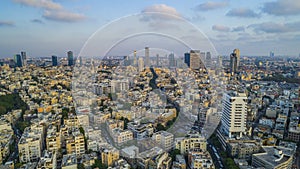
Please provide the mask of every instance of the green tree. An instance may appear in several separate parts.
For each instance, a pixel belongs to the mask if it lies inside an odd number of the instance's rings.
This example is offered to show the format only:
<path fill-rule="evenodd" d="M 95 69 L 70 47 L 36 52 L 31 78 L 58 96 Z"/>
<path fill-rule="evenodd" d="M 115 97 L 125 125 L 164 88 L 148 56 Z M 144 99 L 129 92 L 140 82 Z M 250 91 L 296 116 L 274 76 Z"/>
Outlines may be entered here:
<path fill-rule="evenodd" d="M 84 164 L 81 163 L 77 165 L 77 169 L 85 169 Z"/>
<path fill-rule="evenodd" d="M 96 159 L 95 162 L 96 163 L 92 165 L 92 167 L 93 169 L 98 167 L 100 169 L 106 169 L 109 167 L 107 166 L 100 161 L 102 160 Z"/>

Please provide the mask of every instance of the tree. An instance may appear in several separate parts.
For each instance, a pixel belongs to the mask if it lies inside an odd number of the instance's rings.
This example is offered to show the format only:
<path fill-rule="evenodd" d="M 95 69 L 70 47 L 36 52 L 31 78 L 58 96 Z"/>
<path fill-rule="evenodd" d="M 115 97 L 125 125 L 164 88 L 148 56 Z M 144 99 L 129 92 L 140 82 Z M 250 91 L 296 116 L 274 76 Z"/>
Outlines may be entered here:
<path fill-rule="evenodd" d="M 165 128 L 162 124 L 158 123 L 156 128 L 158 132 L 159 131 L 165 130 Z"/>
<path fill-rule="evenodd" d="M 100 169 L 104 169 L 109 168 L 98 159 L 96 159 L 95 162 L 96 163 L 92 165 L 92 167 L 93 169 L 98 167 Z"/>
<path fill-rule="evenodd" d="M 81 163 L 77 165 L 77 169 L 85 169 L 84 164 Z"/>
<path fill-rule="evenodd" d="M 170 154 L 170 155 L 172 159 L 172 161 L 175 161 L 176 159 L 176 155 L 179 155 L 180 154 L 180 150 L 179 149 L 175 149 L 171 151 Z"/>

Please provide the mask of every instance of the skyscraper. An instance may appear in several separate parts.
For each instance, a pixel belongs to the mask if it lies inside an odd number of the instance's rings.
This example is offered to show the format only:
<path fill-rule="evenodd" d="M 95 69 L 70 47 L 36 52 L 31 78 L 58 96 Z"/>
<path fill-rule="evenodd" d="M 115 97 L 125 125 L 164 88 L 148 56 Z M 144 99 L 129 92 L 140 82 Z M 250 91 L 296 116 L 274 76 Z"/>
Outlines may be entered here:
<path fill-rule="evenodd" d="M 73 66 L 74 64 L 73 52 L 72 51 L 68 51 L 67 53 L 68 61 L 68 66 Z"/>
<path fill-rule="evenodd" d="M 22 67 L 22 56 L 20 54 L 16 54 L 14 57 L 14 61 L 15 61 L 17 67 Z"/>
<path fill-rule="evenodd" d="M 138 60 L 138 68 L 139 72 L 143 71 L 144 69 L 144 61 L 142 57 L 141 56 Z"/>
<path fill-rule="evenodd" d="M 53 55 L 52 58 L 52 66 L 58 66 L 58 60 L 57 56 Z"/>
<path fill-rule="evenodd" d="M 190 53 L 184 53 L 184 62 L 189 68 L 190 66 Z"/>
<path fill-rule="evenodd" d="M 270 57 L 274 57 L 274 52 L 272 51 L 270 51 Z"/>
<path fill-rule="evenodd" d="M 200 57 L 200 51 L 198 50 L 191 50 L 190 53 L 190 68 L 195 70 L 200 69 L 206 68 L 205 67 Z"/>
<path fill-rule="evenodd" d="M 174 53 L 170 53 L 172 54 L 169 54 L 168 58 L 169 62 L 169 67 L 175 67 L 175 60 Z"/>
<path fill-rule="evenodd" d="M 150 58 L 149 53 L 149 47 L 145 47 L 145 65 L 146 67 L 150 67 L 150 59 L 149 56 Z"/>
<path fill-rule="evenodd" d="M 231 53 L 230 58 L 230 74 L 233 75 L 238 71 L 238 59 L 236 53 Z"/>
<path fill-rule="evenodd" d="M 159 54 L 157 54 L 156 57 L 156 65 L 158 68 L 159 64 Z"/>
<path fill-rule="evenodd" d="M 26 52 L 22 51 L 21 52 L 22 66 L 26 66 L 27 62 L 27 59 Z"/>
<path fill-rule="evenodd" d="M 239 69 L 240 63 L 240 50 L 238 49 L 234 49 L 233 52 L 237 58 L 237 71 Z"/>
<path fill-rule="evenodd" d="M 206 59 L 205 57 L 206 66 L 205 64 L 206 68 L 211 68 L 211 53 L 209 52 L 206 53 Z"/>
<path fill-rule="evenodd" d="M 222 132 L 230 138 L 237 137 L 242 137 L 242 134 L 247 131 L 246 130 L 247 110 L 247 97 L 245 93 L 241 93 L 230 91 L 223 95 L 223 105 L 221 122 L 222 126 L 221 128 Z"/>
<path fill-rule="evenodd" d="M 222 56 L 218 56 L 218 67 L 220 68 L 224 67 L 223 66 Z"/>
<path fill-rule="evenodd" d="M 136 54 L 136 50 L 134 50 L 134 56 L 133 61 L 133 65 L 137 65 L 137 59 Z"/>

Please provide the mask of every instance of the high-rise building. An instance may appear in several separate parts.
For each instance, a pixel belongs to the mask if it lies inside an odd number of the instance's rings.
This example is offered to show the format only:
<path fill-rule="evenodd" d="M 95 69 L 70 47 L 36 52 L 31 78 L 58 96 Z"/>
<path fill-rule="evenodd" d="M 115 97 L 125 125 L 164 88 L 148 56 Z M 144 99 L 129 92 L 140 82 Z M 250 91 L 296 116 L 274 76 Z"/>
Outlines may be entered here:
<path fill-rule="evenodd" d="M 237 57 L 235 53 L 231 53 L 230 58 L 230 71 L 231 75 L 234 75 L 238 70 L 238 66 L 236 65 L 238 65 L 237 61 Z"/>
<path fill-rule="evenodd" d="M 211 53 L 209 52 L 206 53 L 206 59 L 205 57 L 206 66 L 205 64 L 206 68 L 211 68 L 211 61 L 212 57 L 211 59 Z"/>
<path fill-rule="evenodd" d="M 52 58 L 52 66 L 58 66 L 58 60 L 57 56 L 53 55 Z"/>
<path fill-rule="evenodd" d="M 27 60 L 26 52 L 22 51 L 21 51 L 22 65 L 22 66 L 26 66 Z"/>
<path fill-rule="evenodd" d="M 275 56 L 273 51 L 270 51 L 270 57 L 274 57 Z"/>
<path fill-rule="evenodd" d="M 247 97 L 245 93 L 241 93 L 230 91 L 223 95 L 223 105 L 221 122 L 222 126 L 221 130 L 222 130 L 223 134 L 224 134 L 230 138 L 237 137 L 242 137 L 243 133 L 247 132 L 246 131 L 247 110 Z"/>
<path fill-rule="evenodd" d="M 190 66 L 190 53 L 185 53 L 184 56 L 184 62 L 189 68 Z"/>
<path fill-rule="evenodd" d="M 67 53 L 68 61 L 68 66 L 73 66 L 74 65 L 74 61 L 73 52 L 72 51 L 68 51 Z"/>
<path fill-rule="evenodd" d="M 150 67 L 150 59 L 149 56 L 150 58 L 149 53 L 149 47 L 145 47 L 145 65 L 146 67 Z"/>
<path fill-rule="evenodd" d="M 240 63 L 240 50 L 238 49 L 234 49 L 233 52 L 237 58 L 237 69 L 239 69 Z"/>
<path fill-rule="evenodd" d="M 136 50 L 134 52 L 133 64 L 134 66 L 137 65 L 137 61 Z"/>
<path fill-rule="evenodd" d="M 157 54 L 156 57 L 156 65 L 158 68 L 159 64 L 159 54 Z"/>
<path fill-rule="evenodd" d="M 142 57 L 141 56 L 138 60 L 138 68 L 139 72 L 143 71 L 144 69 L 144 61 Z"/>
<path fill-rule="evenodd" d="M 23 66 L 22 63 L 22 56 L 20 54 L 16 54 L 14 57 L 14 61 L 15 61 L 17 67 L 22 67 Z"/>
<path fill-rule="evenodd" d="M 198 50 L 191 50 L 190 53 L 190 68 L 195 70 L 197 69 L 201 69 L 205 68 L 205 67 L 202 61 L 201 60 L 200 55 L 200 51 Z"/>
<path fill-rule="evenodd" d="M 224 67 L 223 66 L 222 56 L 218 56 L 218 67 L 220 68 Z"/>
<path fill-rule="evenodd" d="M 172 54 L 169 54 L 168 61 L 169 59 L 169 67 L 175 67 L 175 60 L 174 53 L 170 53 Z"/>

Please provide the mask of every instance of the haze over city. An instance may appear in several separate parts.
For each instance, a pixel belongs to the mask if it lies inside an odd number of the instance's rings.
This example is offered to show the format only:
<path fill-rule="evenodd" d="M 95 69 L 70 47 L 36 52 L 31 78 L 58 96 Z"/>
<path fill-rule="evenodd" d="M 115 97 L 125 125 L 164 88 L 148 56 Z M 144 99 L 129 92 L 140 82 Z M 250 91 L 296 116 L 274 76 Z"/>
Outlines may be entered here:
<path fill-rule="evenodd" d="M 300 1 L 286 0 L 262 1 L 258 0 L 248 1 L 198 1 L 194 0 L 187 2 L 177 0 L 173 1 L 142 1 L 136 0 L 126 4 L 122 1 L 105 1 L 105 2 L 93 0 L 86 1 L 78 0 L 71 1 L 59 0 L 54 1 L 50 0 L 35 1 L 27 0 L 6 0 L 1 2 L 0 29 L 0 57 L 11 57 L 20 51 L 27 51 L 27 55 L 31 57 L 41 57 L 55 55 L 62 56 L 66 56 L 66 51 L 71 50 L 77 55 L 90 36 L 100 28 L 118 18 L 134 14 L 149 12 L 160 12 L 179 16 L 194 24 L 198 28 L 206 35 L 216 48 L 219 54 L 228 56 L 233 48 L 239 48 L 244 56 L 267 56 L 271 50 L 278 56 L 298 56 L 300 52 L 297 45 L 300 43 L 299 32 L 300 22 L 299 17 L 300 5 Z M 177 29 L 171 25 L 158 20 L 155 24 L 155 29 Z M 119 35 L 107 34 L 106 36 L 113 38 Z M 125 54 L 120 51 L 115 51 L 115 54 Z M 192 37 L 184 37 L 188 39 Z M 140 24 L 136 22 L 133 24 Z M 154 25 L 149 24 L 150 27 Z"/>

